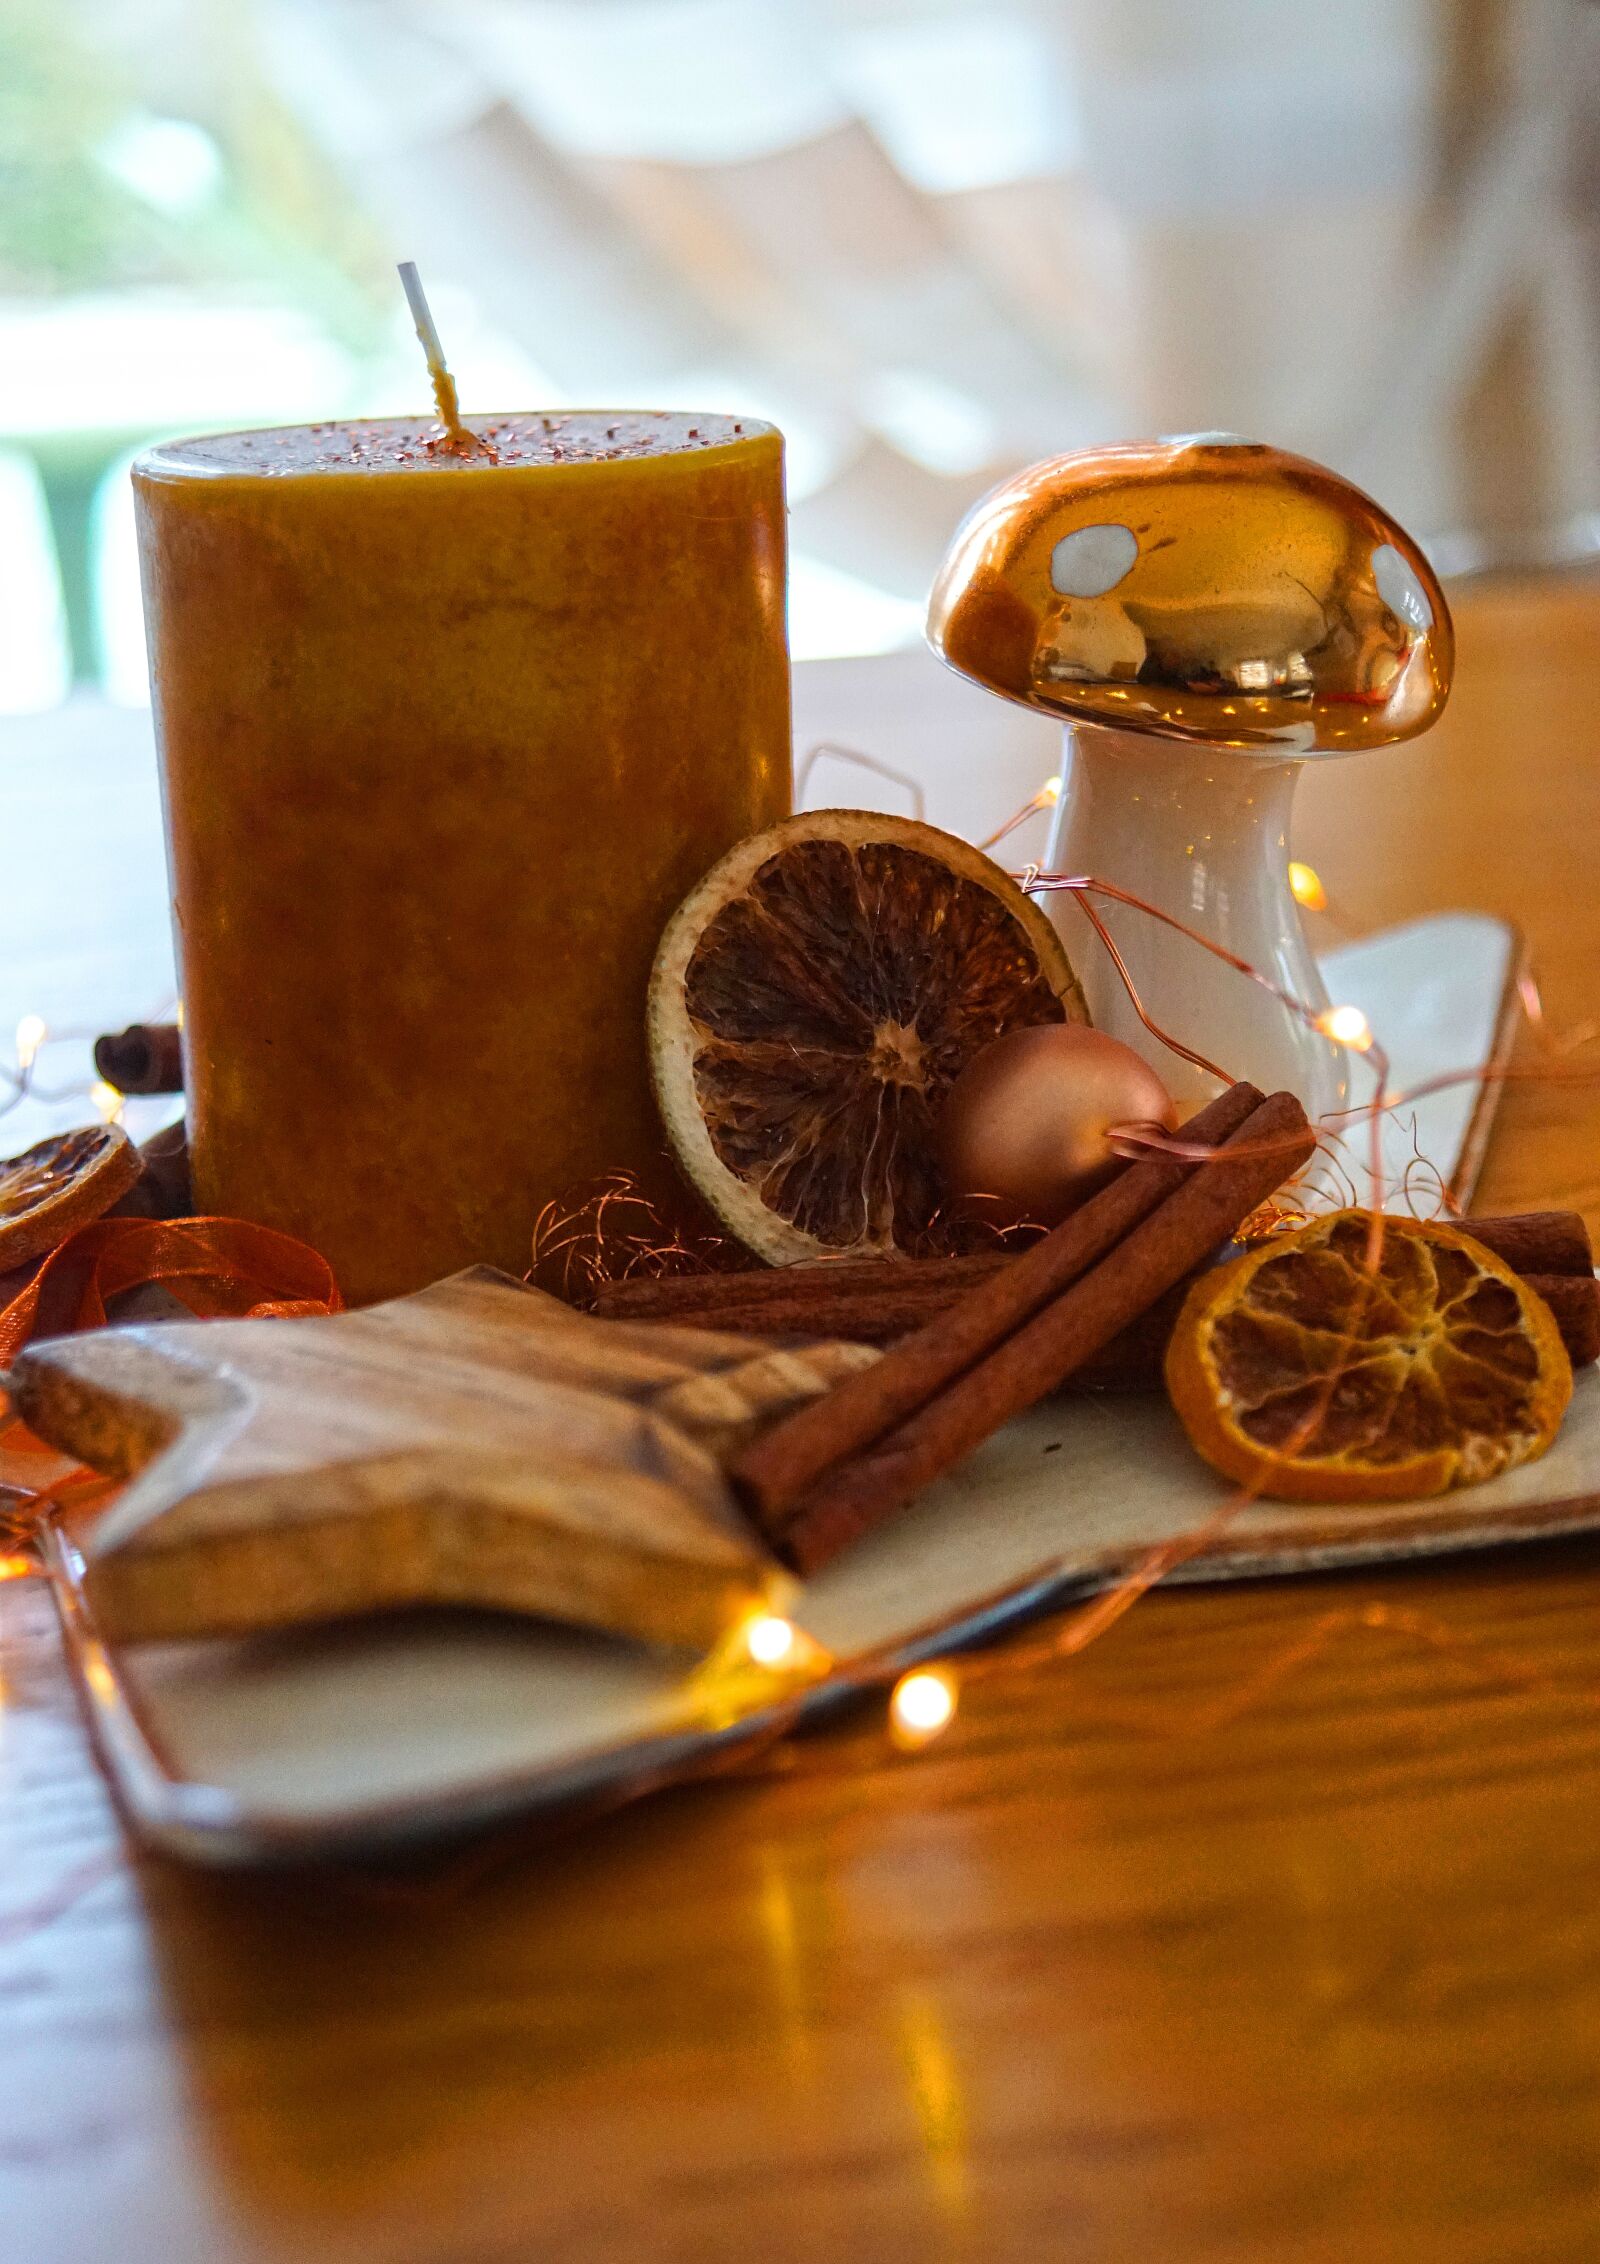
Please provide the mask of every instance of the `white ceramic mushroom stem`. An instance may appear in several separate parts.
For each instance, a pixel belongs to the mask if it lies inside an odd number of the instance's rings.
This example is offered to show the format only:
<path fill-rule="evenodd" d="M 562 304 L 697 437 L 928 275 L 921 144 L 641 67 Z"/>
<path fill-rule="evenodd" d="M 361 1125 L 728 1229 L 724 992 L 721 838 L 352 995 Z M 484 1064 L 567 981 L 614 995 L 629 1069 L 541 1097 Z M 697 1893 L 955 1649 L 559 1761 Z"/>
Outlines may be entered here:
<path fill-rule="evenodd" d="M 1062 789 L 1047 851 L 1048 871 L 1110 880 L 1244 959 L 1316 1013 L 1329 1003 L 1288 882 L 1289 820 L 1300 762 L 1084 724 L 1067 727 Z M 1236 1077 L 1297 1093 L 1314 1121 L 1345 1104 L 1349 1056 L 1256 984 L 1183 935 L 1140 910 L 1097 896 L 1094 900 L 1151 1018 Z M 1095 1026 L 1123 1040 L 1158 1070 L 1186 1114 L 1216 1092 L 1216 1083 L 1150 1036 L 1071 892 L 1054 890 L 1044 900 L 1082 978 Z"/>

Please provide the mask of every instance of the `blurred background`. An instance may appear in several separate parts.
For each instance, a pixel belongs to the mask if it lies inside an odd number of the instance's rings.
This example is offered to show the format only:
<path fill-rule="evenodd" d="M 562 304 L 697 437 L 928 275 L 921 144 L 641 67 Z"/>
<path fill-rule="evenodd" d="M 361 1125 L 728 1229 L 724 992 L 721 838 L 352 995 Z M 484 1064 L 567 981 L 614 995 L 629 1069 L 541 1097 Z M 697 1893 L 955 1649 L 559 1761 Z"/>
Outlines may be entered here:
<path fill-rule="evenodd" d="M 1015 465 L 1106 437 L 1221 426 L 1305 450 L 1378 492 L 1447 567 L 1576 554 L 1600 543 L 1600 10 L 1587 0 L 252 0 L 7 0 L 0 12 L 0 711 L 43 710 L 83 685 L 130 704 L 146 697 L 125 462 L 156 434 L 420 407 L 426 397 L 392 262 L 419 260 L 469 408 L 576 402 L 728 408 L 772 417 L 790 437 L 797 655 L 879 652 L 915 639 L 931 571 L 966 504 Z"/>
<path fill-rule="evenodd" d="M 838 738 L 907 773 L 935 665 L 916 649 L 928 581 L 965 507 L 1027 460 L 1108 438 L 1217 426 L 1306 451 L 1378 493 L 1450 573 L 1583 558 L 1600 550 L 1600 7 L 1587 0 L 4 0 L 0 8 L 0 831 L 30 844 L 0 934 L 31 961 L 27 999 L 0 1003 L 62 1029 L 79 1012 L 147 1012 L 170 981 L 127 464 L 140 445 L 171 432 L 423 408 L 427 394 L 393 261 L 419 260 L 469 410 L 571 403 L 719 408 L 771 417 L 789 436 L 791 485 L 799 748 Z M 810 800 L 882 799 L 979 833 L 1059 764 L 1049 727 L 940 678 L 953 749 L 934 790 L 811 766 Z M 37 1136 L 39 1092 L 8 1129 Z M 97 906 L 92 967 L 82 912 Z"/>

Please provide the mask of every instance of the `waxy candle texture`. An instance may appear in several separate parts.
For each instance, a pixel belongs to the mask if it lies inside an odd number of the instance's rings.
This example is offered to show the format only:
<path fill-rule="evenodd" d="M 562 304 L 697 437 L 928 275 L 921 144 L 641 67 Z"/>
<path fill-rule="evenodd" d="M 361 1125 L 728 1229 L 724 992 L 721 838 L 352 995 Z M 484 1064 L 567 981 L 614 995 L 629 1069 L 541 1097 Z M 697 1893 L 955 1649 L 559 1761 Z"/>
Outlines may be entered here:
<path fill-rule="evenodd" d="M 662 924 L 689 887 L 734 841 L 786 813 L 790 774 L 781 439 L 770 427 L 709 416 L 577 412 L 470 420 L 495 457 L 429 452 L 427 427 L 404 421 L 310 427 L 174 443 L 145 454 L 134 473 L 185 1017 L 186 1088 L 196 1207 L 277 1226 L 322 1250 L 352 1302 L 402 1292 L 478 1260 L 525 1271 L 534 1220 L 544 1203 L 615 1167 L 660 1184 L 663 1145 L 648 1088 L 642 1021 L 647 975 Z"/>

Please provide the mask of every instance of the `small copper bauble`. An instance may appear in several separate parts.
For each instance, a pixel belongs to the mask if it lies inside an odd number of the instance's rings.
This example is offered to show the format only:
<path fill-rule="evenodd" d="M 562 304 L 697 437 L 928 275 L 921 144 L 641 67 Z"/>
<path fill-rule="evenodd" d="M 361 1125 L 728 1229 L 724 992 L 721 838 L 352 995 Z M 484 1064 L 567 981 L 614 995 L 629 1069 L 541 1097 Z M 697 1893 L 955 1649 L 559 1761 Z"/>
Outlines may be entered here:
<path fill-rule="evenodd" d="M 1112 1126 L 1139 1122 L 1175 1126 L 1176 1106 L 1156 1073 L 1125 1044 L 1093 1029 L 1069 1024 L 1047 1024 L 1008 1032 L 975 1056 L 952 1086 L 940 1120 L 941 1157 L 949 1199 L 961 1208 L 979 1208 L 999 1226 L 1028 1221 L 1054 1226 L 1112 1176 L 1120 1164 L 1106 1137 Z"/>

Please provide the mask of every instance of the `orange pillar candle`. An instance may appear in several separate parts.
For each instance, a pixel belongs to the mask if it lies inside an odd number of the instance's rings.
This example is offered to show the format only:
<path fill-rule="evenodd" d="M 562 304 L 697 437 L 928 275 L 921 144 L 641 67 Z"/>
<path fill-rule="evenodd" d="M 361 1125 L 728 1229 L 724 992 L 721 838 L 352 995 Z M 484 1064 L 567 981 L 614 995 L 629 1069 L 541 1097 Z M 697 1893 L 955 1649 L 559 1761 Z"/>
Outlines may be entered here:
<path fill-rule="evenodd" d="M 540 1206 L 613 1166 L 659 1184 L 662 1144 L 648 1088 L 642 1023 L 647 976 L 661 925 L 691 884 L 737 839 L 785 814 L 790 780 L 781 438 L 769 426 L 712 416 L 578 412 L 470 420 L 490 452 L 453 454 L 413 420 L 316 426 L 178 442 L 147 452 L 133 471 L 185 1016 L 186 1088 L 196 1207 L 282 1228 L 322 1250 L 352 1302 L 398 1293 L 479 1260 L 523 1271 Z"/>

